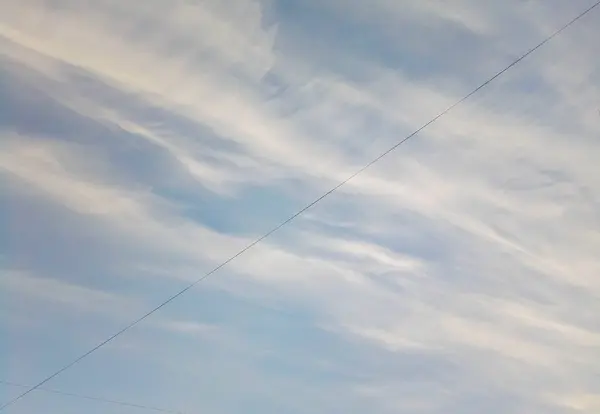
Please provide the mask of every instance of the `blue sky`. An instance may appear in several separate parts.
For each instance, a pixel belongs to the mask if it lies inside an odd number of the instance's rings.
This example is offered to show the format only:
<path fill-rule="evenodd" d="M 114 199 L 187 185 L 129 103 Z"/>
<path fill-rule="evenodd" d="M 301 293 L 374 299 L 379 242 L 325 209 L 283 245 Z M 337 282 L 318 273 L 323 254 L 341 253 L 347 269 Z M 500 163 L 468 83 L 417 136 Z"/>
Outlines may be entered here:
<path fill-rule="evenodd" d="M 149 0 L 145 1 L 9 0 L 0 4 L 0 284 L 1 381 L 33 385 L 202 275 L 423 124 L 590 5 L 594 1 L 390 0 Z M 595 413 L 600 411 L 600 198 L 600 64 L 596 42 L 600 35 L 600 13 L 594 11 L 496 82 L 276 234 L 162 310 L 49 383 L 46 388 L 191 413 L 547 413 Z M 38 391 L 7 409 L 6 413 L 140 413 L 152 411 Z M 0 383 L 0 403 L 18 395 L 22 388 Z"/>

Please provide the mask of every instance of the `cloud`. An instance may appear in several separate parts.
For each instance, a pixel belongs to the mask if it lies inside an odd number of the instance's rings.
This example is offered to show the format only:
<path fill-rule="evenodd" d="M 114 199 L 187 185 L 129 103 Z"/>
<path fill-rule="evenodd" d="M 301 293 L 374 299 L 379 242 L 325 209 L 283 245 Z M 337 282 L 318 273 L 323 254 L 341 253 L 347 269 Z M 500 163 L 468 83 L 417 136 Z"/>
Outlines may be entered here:
<path fill-rule="evenodd" d="M 281 6 L 278 2 L 233 1 L 173 2 L 154 0 L 137 6 L 106 0 L 85 6 L 68 0 L 57 5 L 29 0 L 0 6 L 1 65 L 8 117 L 0 117 L 0 172 L 11 225 L 4 247 L 9 265 L 24 273 L 6 273 L 1 282 L 17 297 L 122 319 L 161 301 L 236 252 L 440 112 L 577 11 L 573 4 L 556 12 L 540 2 L 444 2 L 440 4 L 378 1 L 367 9 L 356 1 Z M 187 366 L 182 357 L 197 358 L 185 336 L 226 367 L 231 379 L 237 364 L 258 395 L 301 412 L 300 395 L 335 410 L 341 406 L 328 395 L 340 391 L 357 407 L 375 407 L 382 412 L 469 412 L 476 405 L 522 411 L 541 409 L 592 411 L 598 365 L 593 363 L 599 342 L 598 305 L 598 179 L 597 64 L 592 40 L 597 31 L 590 17 L 435 124 L 291 224 L 227 266 L 155 325 L 163 331 L 158 337 L 147 331 L 130 339 L 154 368 L 167 360 L 168 369 L 196 382 L 203 361 Z M 205 339 L 216 331 L 228 338 L 223 349 L 212 348 Z M 283 327 L 288 323 L 303 333 L 299 338 Z M 276 393 L 268 387 L 284 380 Z M 179 334 L 167 341 L 165 331 Z M 439 395 L 434 405 L 424 400 Z"/>
<path fill-rule="evenodd" d="M 56 280 L 34 277 L 23 272 L 12 271 L 4 269 L 2 273 L 2 284 L 6 290 L 17 296 L 24 296 L 33 301 L 48 301 L 59 304 L 67 308 L 76 309 L 80 311 L 105 312 L 111 313 L 114 315 L 121 315 L 131 310 L 133 304 L 123 300 L 116 295 L 91 289 L 86 287 L 66 284 Z M 139 304 L 133 308 L 139 308 Z"/>

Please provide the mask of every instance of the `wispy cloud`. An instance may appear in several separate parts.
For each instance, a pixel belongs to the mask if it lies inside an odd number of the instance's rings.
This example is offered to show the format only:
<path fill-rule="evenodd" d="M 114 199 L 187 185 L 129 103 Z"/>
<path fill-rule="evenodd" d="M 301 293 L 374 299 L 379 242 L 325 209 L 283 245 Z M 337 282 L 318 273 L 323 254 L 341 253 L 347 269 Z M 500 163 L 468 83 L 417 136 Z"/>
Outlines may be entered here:
<path fill-rule="evenodd" d="M 438 3 L 378 0 L 367 7 L 360 2 L 151 1 L 136 5 L 109 0 L 88 4 L 67 0 L 59 4 L 29 0 L 0 5 L 0 154 L 0 176 L 9 232 L 2 239 L 2 284 L 16 317 L 27 315 L 66 331 L 60 315 L 84 314 L 68 337 L 93 319 L 102 332 L 117 328 L 209 270 L 421 125 L 592 2 L 457 1 Z M 121 390 L 109 384 L 126 371 L 117 352 L 101 356 L 103 362 L 85 366 L 102 374 L 104 391 L 137 393 L 135 400 L 167 407 L 166 401 L 183 401 L 193 409 L 233 412 L 245 404 L 263 410 L 306 412 L 305 400 L 315 401 L 310 412 L 371 409 L 380 412 L 594 412 L 598 390 L 596 354 L 600 343 L 598 308 L 600 259 L 598 144 L 598 62 L 595 58 L 596 14 L 590 16 L 493 84 L 290 225 L 234 262 L 146 327 L 123 338 L 123 351 L 137 356 L 129 363 L 151 378 L 178 377 L 155 393 L 134 382 Z M 6 321 L 6 331 L 25 339 L 39 323 L 15 329 Z M 83 387 L 84 368 L 65 380 L 68 386 Z M 240 401 L 226 402 L 228 380 Z M 69 361 L 72 345 L 53 357 Z M 191 382 L 209 388 L 197 398 Z M 224 373 L 213 385 L 205 374 Z M 31 384 L 39 378 L 15 378 Z"/>

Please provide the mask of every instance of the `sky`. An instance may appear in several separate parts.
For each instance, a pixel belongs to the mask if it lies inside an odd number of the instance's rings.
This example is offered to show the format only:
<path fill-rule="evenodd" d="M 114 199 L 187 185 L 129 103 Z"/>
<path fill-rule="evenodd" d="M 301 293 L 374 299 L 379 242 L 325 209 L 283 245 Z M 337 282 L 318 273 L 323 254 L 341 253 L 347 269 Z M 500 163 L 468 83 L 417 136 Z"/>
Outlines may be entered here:
<path fill-rule="evenodd" d="M 590 0 L 371 0 L 94 0 L 0 0 L 0 404 L 9 401 L 188 285 L 343 180 L 469 92 L 595 2 Z M 285 413 L 568 414 L 600 412 L 600 57 L 600 9 L 596 9 L 501 77 L 279 231 L 101 349 L 4 411 L 8 413 L 147 413 L 156 411 L 83 398 L 89 396 L 185 413 Z"/>

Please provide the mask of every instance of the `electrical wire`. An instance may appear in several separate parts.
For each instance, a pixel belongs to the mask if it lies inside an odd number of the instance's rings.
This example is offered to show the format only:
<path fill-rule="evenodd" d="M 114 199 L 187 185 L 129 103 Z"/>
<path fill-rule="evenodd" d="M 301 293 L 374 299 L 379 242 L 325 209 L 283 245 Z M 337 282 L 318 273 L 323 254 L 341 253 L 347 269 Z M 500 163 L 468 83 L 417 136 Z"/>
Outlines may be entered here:
<path fill-rule="evenodd" d="M 532 48 L 513 61 L 507 66 L 485 81 L 466 95 L 454 103 L 407 136 L 382 153 L 322 195 L 276 226 L 255 240 L 204 275 L 140 317 L 136 319 L 117 332 L 83 354 L 45 378 L 16 397 L 1 406 L 0 411 L 4 410 L 73 366 L 141 322 L 173 301 L 261 242 L 285 226 L 369 168 L 448 113 L 487 86 L 523 60 L 546 44 L 600 5 L 599 0 Z"/>
<path fill-rule="evenodd" d="M 127 407 L 138 408 L 158 412 L 173 414 L 184 414 L 183 412 L 174 410 L 167 409 L 145 405 L 99 397 L 84 395 L 47 388 L 39 387 L 36 390 L 58 395 L 83 399 L 117 405 Z M 31 388 L 31 385 L 26 385 L 9 381 L 0 380 L 0 384 L 9 385 L 7 386 L 22 388 Z"/>

